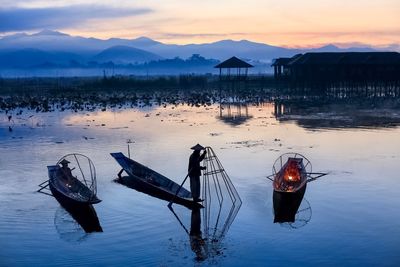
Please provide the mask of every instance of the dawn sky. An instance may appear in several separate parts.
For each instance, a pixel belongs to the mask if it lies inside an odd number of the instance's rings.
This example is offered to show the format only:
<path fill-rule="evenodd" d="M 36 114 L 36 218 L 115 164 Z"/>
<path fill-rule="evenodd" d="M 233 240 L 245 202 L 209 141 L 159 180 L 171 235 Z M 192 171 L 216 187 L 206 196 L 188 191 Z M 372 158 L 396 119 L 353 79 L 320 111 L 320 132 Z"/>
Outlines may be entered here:
<path fill-rule="evenodd" d="M 149 0 L 90 1 L 76 0 L 63 1 L 59 0 L 49 1 L 1 0 L 0 17 L 0 34 L 5 35 L 17 32 L 36 32 L 43 29 L 59 30 L 71 34 L 105 39 L 114 37 L 131 38 L 146 36 L 167 43 L 201 43 L 227 39 L 239 40 L 244 39 L 276 45 L 295 47 L 316 46 L 329 43 L 351 45 L 362 43 L 381 46 L 400 43 L 400 0 L 371 0 L 367 1 L 355 0 L 308 0 L 304 1 L 290 0 L 248 0 L 244 1 L 232 0 Z"/>

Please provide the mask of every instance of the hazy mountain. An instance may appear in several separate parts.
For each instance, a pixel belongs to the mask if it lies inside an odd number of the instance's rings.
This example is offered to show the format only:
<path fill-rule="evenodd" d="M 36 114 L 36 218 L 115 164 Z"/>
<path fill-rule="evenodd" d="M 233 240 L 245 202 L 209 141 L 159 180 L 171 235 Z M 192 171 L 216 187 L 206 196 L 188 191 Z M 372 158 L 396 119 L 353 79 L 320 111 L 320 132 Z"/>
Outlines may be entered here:
<path fill-rule="evenodd" d="M 130 39 L 112 38 L 105 40 L 94 38 L 88 38 L 76 36 L 72 36 L 56 31 L 44 30 L 38 33 L 29 35 L 22 33 L 6 36 L 0 39 L 0 49 L 11 49 L 34 48 L 49 51 L 64 51 L 76 53 L 85 56 L 93 56 L 108 48 L 115 46 L 127 46 L 141 49 L 156 54 L 165 58 L 172 58 L 177 57 L 187 58 L 194 54 L 199 54 L 207 58 L 212 58 L 222 60 L 230 57 L 234 55 L 242 58 L 270 62 L 272 58 L 281 57 L 287 57 L 307 51 L 324 52 L 355 51 L 374 51 L 371 47 L 342 49 L 333 45 L 329 45 L 314 49 L 293 49 L 285 48 L 243 40 L 239 41 L 229 40 L 223 40 L 216 42 L 201 44 L 189 44 L 185 45 L 167 44 L 155 41 L 146 37 L 141 37 L 134 39 Z"/>
<path fill-rule="evenodd" d="M 330 45 L 323 46 L 319 48 L 307 49 L 304 50 L 304 52 L 373 52 L 378 50 L 368 47 L 356 47 L 344 48 L 340 48 L 334 45 L 330 44 Z"/>
<path fill-rule="evenodd" d="M 104 50 L 92 58 L 92 60 L 101 63 L 108 62 L 112 62 L 116 64 L 127 64 L 132 63 L 132 64 L 152 61 L 162 59 L 162 57 L 150 52 L 141 49 L 125 46 L 114 46 Z"/>
<path fill-rule="evenodd" d="M 160 43 L 145 47 L 139 47 L 160 55 L 166 58 L 170 58 L 176 56 L 184 58 L 190 57 L 193 54 L 199 54 L 207 58 L 212 58 L 220 60 L 226 59 L 234 55 L 238 57 L 246 59 L 259 60 L 267 62 L 270 62 L 272 58 L 280 56 L 290 56 L 300 52 L 299 50 L 293 49 L 289 49 L 258 43 L 252 42 L 245 40 L 240 41 L 226 40 L 216 42 L 203 44 L 173 45 L 168 45 Z"/>
<path fill-rule="evenodd" d="M 122 68 L 128 64 L 144 64 L 144 71 L 149 74 L 156 68 L 158 73 L 171 73 L 172 69 L 176 72 L 213 72 L 213 60 L 223 60 L 235 56 L 246 60 L 256 67 L 251 69 L 251 73 L 264 73 L 272 71 L 270 64 L 274 58 L 283 57 L 290 57 L 298 53 L 313 52 L 352 52 L 357 51 L 362 52 L 400 50 L 400 46 L 396 43 L 385 49 L 376 49 L 369 47 L 353 47 L 344 49 L 333 45 L 328 45 L 317 48 L 303 49 L 292 49 L 244 40 L 239 41 L 229 40 L 223 40 L 211 43 L 179 45 L 175 44 L 166 44 L 144 37 L 133 39 L 111 38 L 106 40 L 73 36 L 60 32 L 48 30 L 44 30 L 34 34 L 18 33 L 0 38 L 0 67 L 4 76 L 7 69 L 30 68 L 31 73 L 36 68 L 45 74 L 44 69 L 49 69 L 61 68 L 60 73 L 66 73 L 67 69 L 104 69 L 109 68 L 114 69 L 114 65 Z M 175 60 L 176 56 L 182 59 L 191 59 L 187 62 Z M 160 62 L 152 64 L 146 64 L 160 59 L 164 59 Z M 203 57 L 191 57 L 195 54 Z M 204 57 L 204 60 L 197 60 Z M 169 61 L 165 59 L 175 59 Z M 136 69 L 141 69 L 138 65 Z"/>
<path fill-rule="evenodd" d="M 19 34 L 3 37 L 0 41 L 0 49 L 14 49 L 33 48 L 48 51 L 66 51 L 81 54 L 87 56 L 92 56 L 110 47 L 118 45 L 125 45 L 124 42 L 129 42 L 126 40 L 122 40 L 114 39 L 104 40 L 93 38 L 88 38 L 76 36 L 70 36 L 70 35 L 54 31 L 45 30 L 38 33 L 30 35 L 24 34 Z"/>

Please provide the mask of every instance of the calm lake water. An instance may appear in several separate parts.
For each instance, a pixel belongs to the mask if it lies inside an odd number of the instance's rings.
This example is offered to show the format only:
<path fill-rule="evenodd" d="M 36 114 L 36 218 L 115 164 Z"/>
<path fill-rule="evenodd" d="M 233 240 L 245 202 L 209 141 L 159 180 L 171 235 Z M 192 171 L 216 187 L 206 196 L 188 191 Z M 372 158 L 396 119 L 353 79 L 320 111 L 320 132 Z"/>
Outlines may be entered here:
<path fill-rule="evenodd" d="M 221 111 L 217 105 L 192 107 L 186 105 L 112 110 L 93 112 L 65 112 L 37 113 L 24 110 L 20 116 L 14 111 L 10 123 L 4 111 L 0 115 L 0 266 L 200 266 L 204 265 L 227 266 L 400 266 L 400 204 L 399 189 L 400 143 L 400 110 L 378 109 L 349 110 L 345 107 L 333 105 L 328 108 L 296 111 L 292 108 L 279 107 L 283 115 L 276 118 L 274 104 L 265 104 L 226 108 Z M 120 167 L 108 153 L 121 151 L 127 153 L 127 139 L 132 139 L 131 152 L 133 158 L 180 183 L 186 175 L 190 147 L 197 143 L 212 147 L 220 159 L 241 197 L 243 204 L 225 236 L 210 248 L 205 260 L 199 262 L 191 248 L 189 236 L 167 206 L 167 202 L 149 196 L 113 182 Z M 54 198 L 36 192 L 38 184 L 47 179 L 47 165 L 55 164 L 62 156 L 69 153 L 81 153 L 90 157 L 96 166 L 98 195 L 102 200 L 95 208 L 104 232 L 86 234 Z M 330 174 L 308 185 L 297 221 L 293 224 L 274 224 L 271 182 L 264 177 L 272 173 L 272 164 L 281 154 L 288 152 L 299 152 L 312 161 L 313 171 Z M 174 205 L 176 213 L 186 228 L 190 228 L 191 211 L 183 207 Z"/>

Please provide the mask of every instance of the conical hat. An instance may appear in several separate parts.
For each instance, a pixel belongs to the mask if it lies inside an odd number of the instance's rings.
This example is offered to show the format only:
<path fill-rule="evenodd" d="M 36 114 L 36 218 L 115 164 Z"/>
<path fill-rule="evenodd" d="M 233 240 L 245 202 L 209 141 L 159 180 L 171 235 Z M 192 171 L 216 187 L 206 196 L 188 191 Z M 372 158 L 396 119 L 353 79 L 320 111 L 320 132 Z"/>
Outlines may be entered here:
<path fill-rule="evenodd" d="M 71 162 L 65 159 L 64 159 L 59 163 L 63 165 L 65 164 L 69 164 Z"/>
<path fill-rule="evenodd" d="M 194 145 L 196 146 L 191 147 L 192 150 L 200 150 L 198 151 L 205 149 L 204 147 L 199 144 Z"/>

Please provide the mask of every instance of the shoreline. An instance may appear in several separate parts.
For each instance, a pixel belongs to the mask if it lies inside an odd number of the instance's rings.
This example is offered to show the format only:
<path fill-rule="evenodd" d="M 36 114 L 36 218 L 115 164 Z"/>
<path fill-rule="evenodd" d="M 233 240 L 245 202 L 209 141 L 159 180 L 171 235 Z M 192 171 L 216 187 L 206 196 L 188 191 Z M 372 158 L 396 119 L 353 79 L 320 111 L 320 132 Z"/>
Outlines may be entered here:
<path fill-rule="evenodd" d="M 275 102 L 279 104 L 290 104 L 295 101 L 308 106 L 316 104 L 321 105 L 328 105 L 332 103 L 353 103 L 363 102 L 368 106 L 385 106 L 384 102 L 395 108 L 400 107 L 400 97 L 396 94 L 367 94 L 361 89 L 357 90 L 352 87 L 346 88 L 332 88 L 320 89 L 323 87 L 291 87 L 285 82 L 275 80 L 273 76 L 250 76 L 245 80 L 220 80 L 218 75 L 182 75 L 180 76 L 127 76 L 72 78 L 0 78 L 0 111 L 10 111 L 25 108 L 39 112 L 50 112 L 56 110 L 90 111 L 99 110 L 104 111 L 110 108 L 127 107 L 161 106 L 185 104 L 196 106 L 207 106 L 220 103 L 241 103 L 254 104 L 266 102 Z"/>

